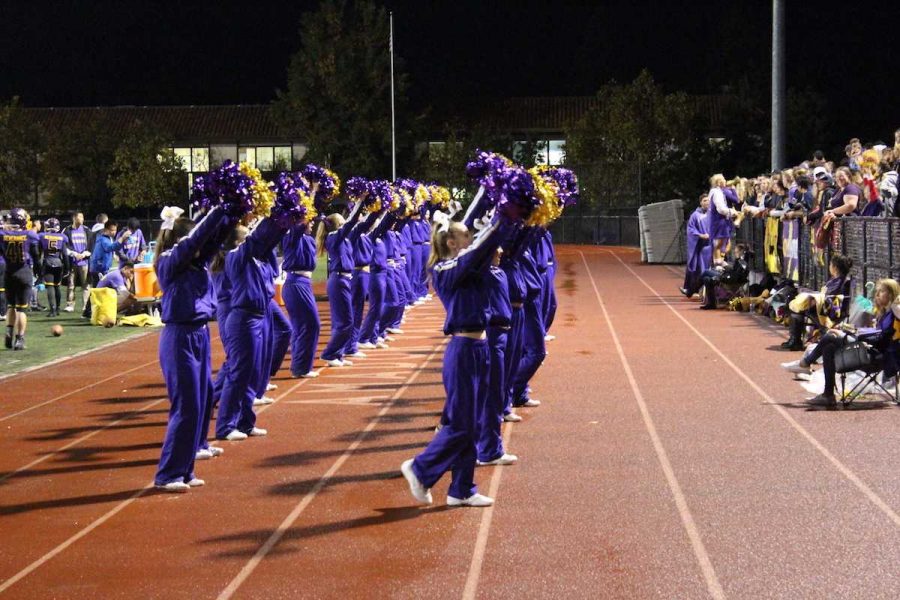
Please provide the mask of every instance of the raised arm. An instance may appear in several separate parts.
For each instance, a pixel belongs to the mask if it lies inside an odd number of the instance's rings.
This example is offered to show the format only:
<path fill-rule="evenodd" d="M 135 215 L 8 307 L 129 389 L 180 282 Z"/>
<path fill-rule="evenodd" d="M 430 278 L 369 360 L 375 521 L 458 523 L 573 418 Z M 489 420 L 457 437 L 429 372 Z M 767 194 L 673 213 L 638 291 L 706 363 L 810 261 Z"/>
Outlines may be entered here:
<path fill-rule="evenodd" d="M 358 220 L 360 216 L 362 208 L 362 202 L 358 202 L 351 211 L 350 215 L 345 222 L 335 233 L 338 242 L 342 241 L 349 236 Z"/>
<path fill-rule="evenodd" d="M 474 224 L 476 220 L 484 216 L 489 207 L 489 202 L 483 187 L 480 187 L 474 199 L 470 204 L 464 217 L 463 222 L 469 230 L 474 229 Z"/>
<path fill-rule="evenodd" d="M 379 224 L 374 231 L 372 235 L 373 241 L 381 238 L 390 228 L 394 223 L 396 221 L 396 217 L 391 213 L 386 213 Z"/>
<path fill-rule="evenodd" d="M 354 226 L 349 235 L 349 239 L 353 244 L 360 238 L 363 233 L 367 232 L 371 228 L 378 216 L 379 212 L 373 212 L 368 215 L 366 219 Z"/>
<path fill-rule="evenodd" d="M 455 259 L 441 262 L 434 267 L 435 273 L 440 272 L 442 279 L 446 280 L 450 287 L 456 287 L 470 275 L 488 268 L 496 251 L 515 229 L 516 225 L 501 218 L 492 224 L 482 235 L 467 248 L 461 251 Z"/>
<path fill-rule="evenodd" d="M 215 240 L 227 234 L 227 227 L 233 223 L 232 219 L 218 207 L 214 207 L 206 215 L 191 231 L 188 235 L 177 242 L 170 252 L 170 256 L 175 270 L 186 269 L 199 253 L 201 258 L 206 259 L 206 255 L 211 256 L 217 251 L 221 242 L 214 245 Z M 205 251 L 200 254 L 201 248 Z M 208 253 L 212 250 L 212 254 Z"/>

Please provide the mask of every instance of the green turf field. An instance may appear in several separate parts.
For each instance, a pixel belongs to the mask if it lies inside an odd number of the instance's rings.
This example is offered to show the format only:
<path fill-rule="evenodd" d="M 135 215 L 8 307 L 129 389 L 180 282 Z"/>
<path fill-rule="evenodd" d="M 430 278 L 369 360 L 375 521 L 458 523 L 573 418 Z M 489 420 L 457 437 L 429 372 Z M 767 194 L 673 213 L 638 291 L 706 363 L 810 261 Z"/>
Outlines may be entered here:
<path fill-rule="evenodd" d="M 323 256 L 318 258 L 316 265 L 316 268 L 313 273 L 312 282 L 321 282 L 327 280 L 327 257 Z"/>
<path fill-rule="evenodd" d="M 0 376 L 11 374 L 26 368 L 98 347 L 131 336 L 142 334 L 151 330 L 142 328 L 117 326 L 109 329 L 97 326 L 91 326 L 88 320 L 79 319 L 79 310 L 73 313 L 62 313 L 61 317 L 48 318 L 45 311 L 38 313 L 28 313 L 29 320 L 26 335 L 27 350 L 21 351 L 8 350 L 0 346 Z M 53 337 L 50 332 L 50 327 L 55 324 L 63 325 L 64 331 L 62 337 Z"/>

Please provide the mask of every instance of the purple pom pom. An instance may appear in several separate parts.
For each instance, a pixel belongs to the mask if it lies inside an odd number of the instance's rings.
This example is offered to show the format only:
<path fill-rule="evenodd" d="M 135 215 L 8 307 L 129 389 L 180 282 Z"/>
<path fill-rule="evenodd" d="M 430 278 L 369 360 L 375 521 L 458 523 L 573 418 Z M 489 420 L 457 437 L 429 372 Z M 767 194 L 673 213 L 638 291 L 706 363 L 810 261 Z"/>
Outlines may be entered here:
<path fill-rule="evenodd" d="M 307 220 L 307 209 L 300 204 L 299 189 L 298 183 L 301 179 L 290 173 L 282 172 L 277 177 L 274 185 L 275 193 L 275 199 L 271 211 L 271 216 L 281 228 L 288 228 Z"/>
<path fill-rule="evenodd" d="M 229 215 L 240 216 L 251 211 L 253 207 L 253 197 L 252 192 L 253 180 L 249 177 L 240 172 L 238 165 L 227 159 L 219 168 L 209 172 L 207 176 L 197 177 L 194 182 L 191 197 L 194 208 L 199 211 L 205 211 L 216 206 L 221 206 Z"/>

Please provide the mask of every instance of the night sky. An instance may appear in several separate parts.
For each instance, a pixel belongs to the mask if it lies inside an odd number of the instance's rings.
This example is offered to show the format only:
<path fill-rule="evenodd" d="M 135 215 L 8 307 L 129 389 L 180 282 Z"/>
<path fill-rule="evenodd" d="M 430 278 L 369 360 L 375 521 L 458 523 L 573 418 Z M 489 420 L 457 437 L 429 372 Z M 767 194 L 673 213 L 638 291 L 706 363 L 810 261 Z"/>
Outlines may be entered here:
<path fill-rule="evenodd" d="M 395 44 L 411 78 L 410 98 L 417 109 L 438 97 L 587 95 L 612 78 L 627 82 L 645 67 L 669 90 L 714 94 L 743 74 L 769 89 L 771 6 L 769 2 L 547 2 L 385 0 L 395 16 Z M 18 94 L 27 106 L 51 106 L 267 103 L 279 88 L 283 88 L 290 55 L 299 47 L 299 21 L 318 3 L 313 1 L 266 2 L 149 2 L 89 0 L 66 2 L 4 0 L 0 9 L 0 100 Z M 855 134 L 867 140 L 888 139 L 900 122 L 897 99 L 900 95 L 900 45 L 897 41 L 900 7 L 881 2 L 863 17 L 843 6 L 790 0 L 788 10 L 788 84 L 824 93 L 836 140 Z"/>

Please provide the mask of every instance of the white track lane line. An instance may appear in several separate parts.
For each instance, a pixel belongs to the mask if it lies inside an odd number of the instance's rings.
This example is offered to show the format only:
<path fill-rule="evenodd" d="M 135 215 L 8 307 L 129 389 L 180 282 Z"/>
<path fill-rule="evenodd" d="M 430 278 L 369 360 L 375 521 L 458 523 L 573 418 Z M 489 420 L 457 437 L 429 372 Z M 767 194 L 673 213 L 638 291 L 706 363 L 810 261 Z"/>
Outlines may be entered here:
<path fill-rule="evenodd" d="M 148 331 L 146 332 L 134 333 L 122 339 L 114 341 L 92 348 L 69 355 L 61 357 L 36 365 L 29 367 L 17 372 L 4 375 L 0 375 L 0 381 L 6 381 L 67 361 L 74 361 L 94 353 L 100 353 L 126 342 L 134 341 L 155 333 L 154 331 Z"/>
<path fill-rule="evenodd" d="M 81 387 L 30 407 L 2 417 L 0 417 L 0 422 L 5 421 L 29 412 L 36 409 L 58 401 L 80 392 L 102 384 L 144 368 L 154 364 L 158 364 L 158 358 L 103 379 Z M 219 339 L 217 336 L 211 339 L 211 342 Z"/>
<path fill-rule="evenodd" d="M 610 252 L 622 265 L 652 293 L 660 300 L 692 331 L 740 377 L 770 405 L 803 437 L 819 452 L 873 504 L 887 516 L 895 525 L 900 526 L 900 516 L 857 475 L 834 455 L 793 417 L 785 408 L 781 406 L 752 379 L 723 353 L 704 335 L 629 266 L 612 252 Z"/>
<path fill-rule="evenodd" d="M 400 397 L 416 379 L 437 353 L 445 347 L 446 339 L 433 348 L 431 353 L 396 392 L 391 399 L 390 403 L 384 406 L 336 461 L 331 466 L 315 485 L 300 501 L 235 577 L 218 596 L 218 600 L 225 600 L 230 599 L 266 556 L 277 544 L 329 481 L 365 440 L 370 432 L 375 428 Z"/>
<path fill-rule="evenodd" d="M 150 483 L 119 504 L 84 528 L 5 581 L 0 584 L 0 594 L 16 583 L 65 550 L 73 544 L 107 521 L 143 495 L 154 489 L 153 483 Z M 300 381 L 275 398 L 275 403 L 261 407 L 257 415 L 270 407 L 275 406 L 277 402 L 292 392 L 310 379 L 301 379 Z"/>
<path fill-rule="evenodd" d="M 462 596 L 463 600 L 473 600 L 476 596 L 481 573 L 493 515 L 496 504 L 484 509 L 482 516 L 471 562 Z M 489 486 L 488 495 L 496 501 L 503 471 L 510 467 L 504 466 L 495 466 Z M 503 442 L 503 447 L 508 449 L 513 427 L 513 422 L 507 422 L 504 429 Z"/>
<path fill-rule="evenodd" d="M 646 402 L 639 388 L 610 317 L 596 284 L 587 261 L 583 253 L 579 252 L 612 337 L 626 375 L 643 418 L 644 422 L 673 497 L 680 517 L 705 580 L 709 594 L 716 599 L 724 599 L 725 595 L 714 569 L 682 490 L 648 409 Z"/>
<path fill-rule="evenodd" d="M 96 429 L 72 441 L 57 449 L 45 454 L 25 465 L 13 471 L 0 476 L 0 483 L 1 483 L 21 472 L 25 471 L 45 461 L 59 453 L 78 445 L 100 433 L 126 420 L 130 420 L 135 416 L 150 409 L 155 406 L 167 400 L 167 398 L 161 398 L 151 402 L 139 409 L 129 412 L 123 417 Z"/>

